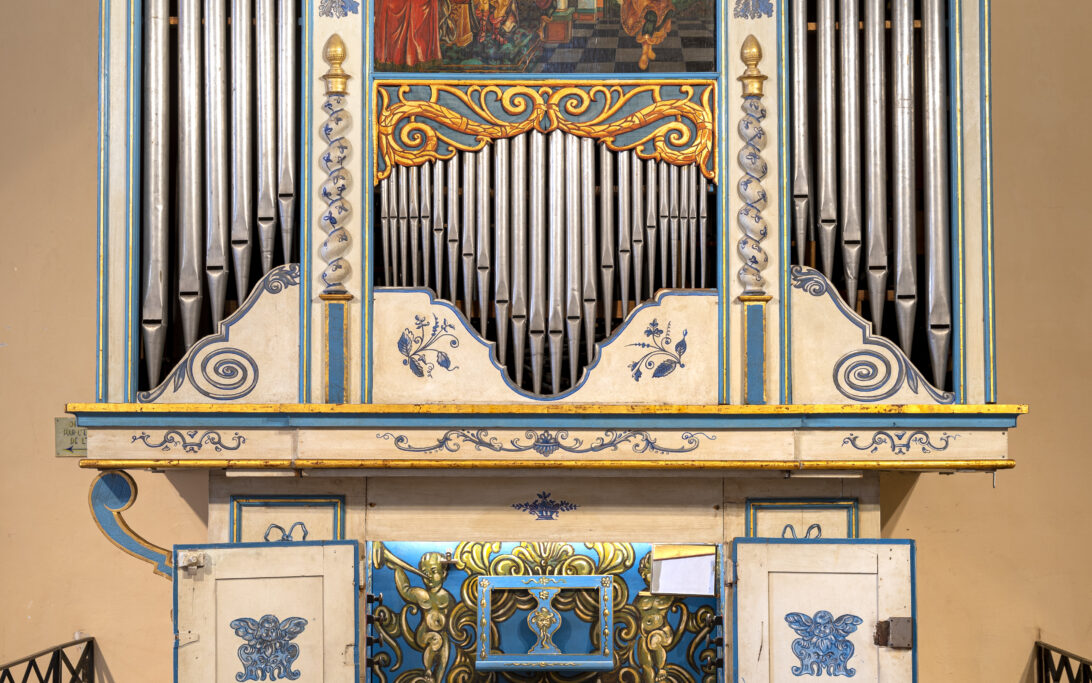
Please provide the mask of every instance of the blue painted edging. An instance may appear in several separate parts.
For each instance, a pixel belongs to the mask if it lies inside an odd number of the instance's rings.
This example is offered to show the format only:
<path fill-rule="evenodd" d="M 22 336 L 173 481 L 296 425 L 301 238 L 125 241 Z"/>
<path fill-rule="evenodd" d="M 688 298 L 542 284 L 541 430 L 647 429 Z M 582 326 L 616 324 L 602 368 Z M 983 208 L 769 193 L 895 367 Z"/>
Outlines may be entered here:
<path fill-rule="evenodd" d="M 268 543 L 186 544 L 173 546 L 172 557 L 176 557 L 179 551 L 213 549 L 238 548 L 306 547 L 342 545 L 352 546 L 354 550 L 354 564 L 352 590 L 352 598 L 354 605 L 354 680 L 360 679 L 360 591 L 360 561 L 359 542 L 354 540 L 348 541 L 305 541 Z M 178 626 L 178 580 L 173 582 L 172 611 L 172 623 L 175 643 L 172 649 L 173 665 L 173 681 L 179 683 L 178 666 L 179 633 Z"/>
<path fill-rule="evenodd" d="M 835 544 L 862 545 L 909 545 L 910 555 L 911 611 L 913 622 L 912 677 L 913 683 L 918 681 L 918 652 L 919 648 L 916 579 L 916 545 L 913 539 L 782 539 L 736 538 L 731 543 L 731 554 L 733 574 L 730 578 L 733 586 L 737 585 L 738 574 L 735 569 L 738 561 L 737 552 L 738 545 L 759 543 L 766 544 L 808 544 L 812 545 Z M 737 597 L 733 592 L 732 609 L 732 680 L 736 683 L 747 683 L 740 680 L 738 674 L 739 669 L 738 626 L 739 622 Z"/>
<path fill-rule="evenodd" d="M 229 533 L 232 544 L 239 544 L 241 516 L 242 508 L 250 507 L 261 508 L 299 507 L 331 507 L 333 515 L 333 528 L 336 540 L 345 540 L 345 528 L 346 514 L 345 497 L 340 495 L 318 495 L 296 494 L 270 495 L 232 495 L 230 499 L 229 512 Z"/>
<path fill-rule="evenodd" d="M 98 160 L 97 177 L 98 193 L 96 206 L 97 216 L 97 250 L 98 268 L 96 284 L 96 324 L 97 328 L 96 351 L 96 383 L 95 402 L 106 402 L 108 398 L 108 387 L 107 366 L 109 334 L 107 313 L 109 248 L 108 219 L 109 207 L 109 116 L 110 80 L 109 76 L 110 54 L 110 0 L 99 0 L 99 48 L 98 137 Z"/>

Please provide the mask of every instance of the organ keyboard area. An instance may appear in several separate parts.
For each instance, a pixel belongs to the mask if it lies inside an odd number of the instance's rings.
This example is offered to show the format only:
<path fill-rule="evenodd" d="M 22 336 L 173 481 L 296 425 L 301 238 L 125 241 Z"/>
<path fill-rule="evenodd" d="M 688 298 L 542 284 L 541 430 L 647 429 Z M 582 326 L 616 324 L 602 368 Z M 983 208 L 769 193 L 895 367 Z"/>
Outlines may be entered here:
<path fill-rule="evenodd" d="M 704 288 L 713 282 L 715 237 L 710 225 L 713 186 L 693 164 L 681 166 L 661 161 L 642 160 L 632 151 L 613 151 L 597 141 L 558 130 L 546 134 L 535 131 L 497 140 L 478 151 L 457 151 L 453 158 L 400 168 L 379 183 L 376 235 L 383 261 L 376 268 L 376 280 L 385 287 L 425 287 L 457 307 L 485 339 L 496 342 L 495 355 L 516 385 L 535 394 L 558 394 L 576 385 L 584 368 L 596 359 L 595 344 L 605 340 L 634 307 L 654 298 L 658 290 Z"/>

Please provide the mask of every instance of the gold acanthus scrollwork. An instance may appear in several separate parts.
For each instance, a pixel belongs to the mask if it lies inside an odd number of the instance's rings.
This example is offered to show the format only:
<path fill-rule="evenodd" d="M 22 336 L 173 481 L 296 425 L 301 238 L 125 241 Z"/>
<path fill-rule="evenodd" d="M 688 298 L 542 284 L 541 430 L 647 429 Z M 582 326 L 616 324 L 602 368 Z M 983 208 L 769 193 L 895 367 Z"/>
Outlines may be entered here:
<path fill-rule="evenodd" d="M 456 151 L 478 151 L 494 139 L 513 137 L 532 130 L 547 133 L 557 130 L 602 141 L 611 151 L 634 150 L 638 157 L 682 165 L 696 164 L 706 178 L 716 183 L 714 102 L 716 83 L 711 81 L 662 82 L 654 84 L 609 84 L 528 86 L 509 84 L 397 84 L 378 81 L 375 86 L 373 111 L 376 157 L 373 178 L 375 183 L 389 176 L 394 166 L 414 166 L 435 160 L 452 158 Z M 441 95 L 454 98 L 478 119 L 466 116 L 440 103 Z M 619 115 L 636 99 L 650 96 L 652 102 L 623 115 Z M 622 144 L 617 138 L 659 123 L 654 129 Z M 443 134 L 443 128 L 475 138 L 472 143 L 465 143 Z M 511 120 L 497 117 L 485 103 L 494 100 Z M 407 98 L 412 91 L 423 87 L 429 89 L 429 99 Z M 682 96 L 665 98 L 662 91 L 666 87 L 677 87 Z M 596 105 L 603 109 L 585 120 L 574 120 L 587 115 Z M 693 97 L 700 88 L 698 101 Z"/>

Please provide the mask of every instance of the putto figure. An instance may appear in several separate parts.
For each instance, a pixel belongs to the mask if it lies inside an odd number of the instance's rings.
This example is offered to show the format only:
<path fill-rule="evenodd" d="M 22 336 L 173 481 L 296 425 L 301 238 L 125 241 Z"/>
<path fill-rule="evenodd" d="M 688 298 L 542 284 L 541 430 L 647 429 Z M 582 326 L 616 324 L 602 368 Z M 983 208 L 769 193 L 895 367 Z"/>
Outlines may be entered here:
<path fill-rule="evenodd" d="M 675 14 L 674 0 L 622 0 L 621 15 L 622 27 L 625 32 L 635 38 L 642 46 L 642 52 L 637 65 L 642 70 L 647 70 L 650 62 L 657 57 L 652 48 L 662 43 L 671 29 L 671 21 Z"/>
<path fill-rule="evenodd" d="M 800 666 L 792 666 L 792 672 L 795 676 L 814 675 L 842 676 L 853 677 L 857 670 L 848 668 L 848 662 L 855 650 L 853 643 L 846 638 L 864 621 L 859 617 L 851 614 L 845 614 L 835 619 L 831 613 L 825 610 L 820 610 L 812 617 L 799 613 L 788 613 L 785 618 L 788 624 L 800 637 L 794 640 L 791 647 L 793 652 L 800 660 Z"/>
<path fill-rule="evenodd" d="M 301 676 L 300 672 L 291 667 L 300 654 L 299 646 L 291 641 L 303 632 L 308 622 L 304 618 L 290 617 L 281 621 L 275 615 L 267 614 L 257 620 L 246 618 L 234 619 L 229 625 L 239 637 L 247 642 L 238 648 L 237 654 L 244 668 L 242 672 L 236 674 L 236 680 L 241 683 L 245 681 L 275 681 L 279 679 L 296 680 Z"/>

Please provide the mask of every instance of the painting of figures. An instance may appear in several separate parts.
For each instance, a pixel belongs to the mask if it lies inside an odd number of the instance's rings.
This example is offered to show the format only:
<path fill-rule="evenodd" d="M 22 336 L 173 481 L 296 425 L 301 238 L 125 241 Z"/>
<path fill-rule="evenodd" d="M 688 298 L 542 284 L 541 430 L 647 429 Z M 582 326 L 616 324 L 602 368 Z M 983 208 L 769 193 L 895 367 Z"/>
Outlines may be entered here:
<path fill-rule="evenodd" d="M 549 73 L 687 73 L 715 71 L 715 0 L 374 0 L 374 68 L 381 72 L 431 72 L 448 71 L 472 73 L 506 72 Z"/>

